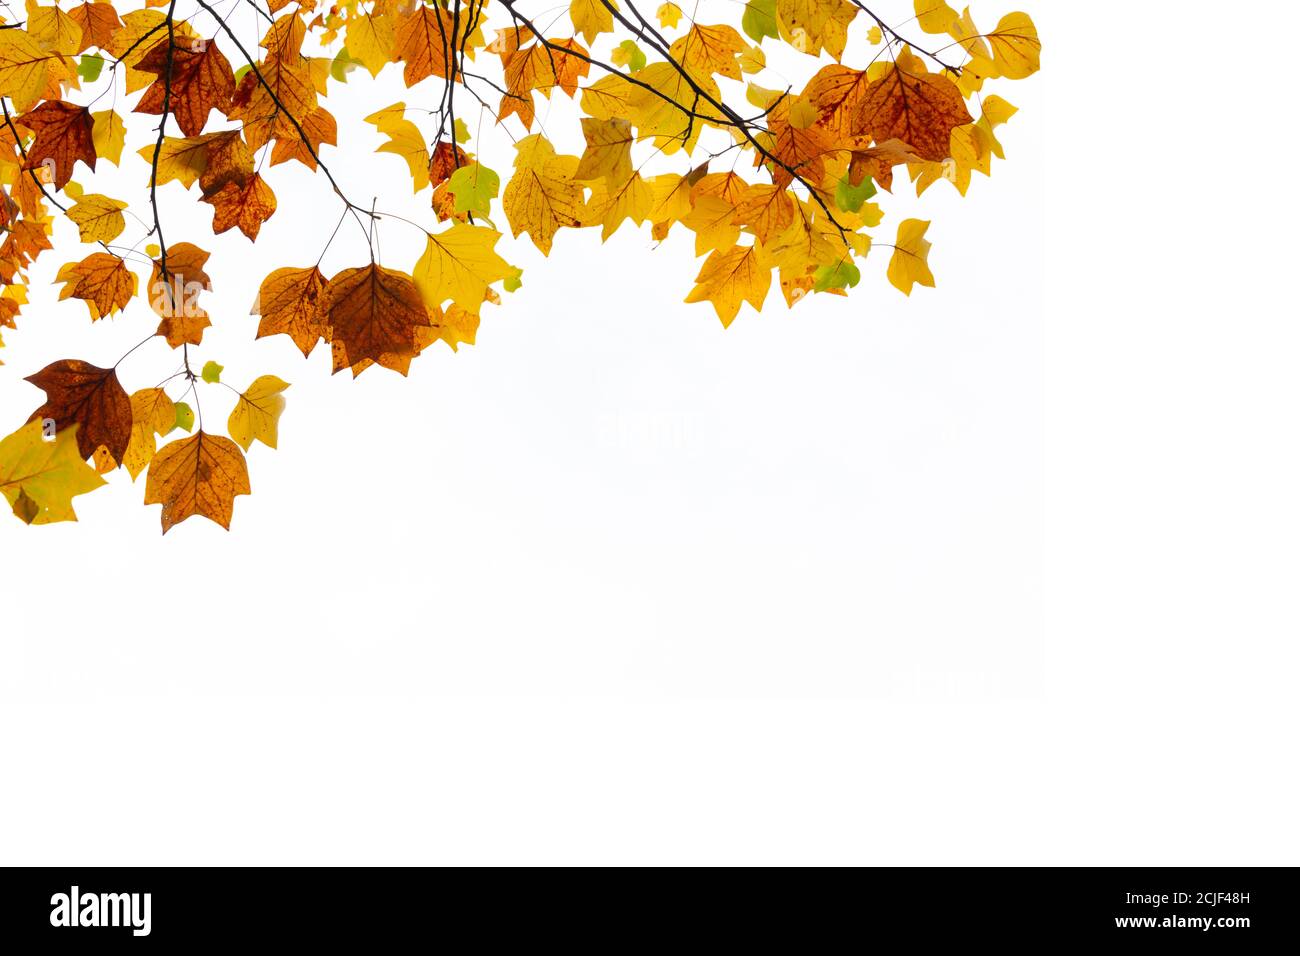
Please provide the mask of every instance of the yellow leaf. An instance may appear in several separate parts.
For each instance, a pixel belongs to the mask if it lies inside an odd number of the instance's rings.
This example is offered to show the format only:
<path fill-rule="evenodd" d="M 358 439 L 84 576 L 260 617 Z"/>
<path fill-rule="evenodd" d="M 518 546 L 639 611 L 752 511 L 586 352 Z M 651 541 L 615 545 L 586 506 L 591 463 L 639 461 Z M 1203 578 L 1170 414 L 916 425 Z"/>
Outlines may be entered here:
<path fill-rule="evenodd" d="M 389 141 L 380 146 L 377 151 L 396 154 L 405 160 L 412 176 L 414 191 L 418 192 L 429 185 L 429 172 L 430 158 L 424 136 L 416 125 L 404 117 L 405 103 L 399 102 L 366 117 L 366 121 L 376 126 L 379 132 L 389 137 Z"/>
<path fill-rule="evenodd" d="M 122 118 L 112 109 L 92 113 L 93 126 L 92 141 L 98 158 L 105 159 L 119 166 L 125 139 L 125 129 Z"/>
<path fill-rule="evenodd" d="M 581 227 L 583 211 L 583 188 L 573 180 L 580 166 L 577 157 L 556 155 L 552 146 L 541 134 L 533 134 L 518 141 L 515 165 L 516 169 L 503 194 L 502 203 L 514 237 L 526 232 L 543 255 L 549 255 L 554 237 L 560 227 Z M 584 124 L 603 122 L 583 119 Z"/>
<path fill-rule="evenodd" d="M 934 278 L 928 266 L 928 255 L 932 244 L 923 238 L 930 222 L 908 218 L 899 224 L 895 246 L 887 271 L 889 281 L 906 295 L 910 294 L 915 283 L 928 287 L 935 287 Z"/>
<path fill-rule="evenodd" d="M 174 404 L 161 388 L 146 388 L 131 394 L 132 422 L 131 437 L 122 462 L 134 481 L 152 460 L 157 451 L 156 436 L 168 434 L 176 425 L 176 409 Z"/>
<path fill-rule="evenodd" d="M 272 374 L 257 378 L 240 396 L 228 420 L 228 432 L 231 438 L 247 452 L 255 438 L 270 447 L 276 449 L 278 437 L 278 422 L 286 404 L 282 392 L 290 386 Z"/>
<path fill-rule="evenodd" d="M 590 44 L 598 34 L 612 31 L 613 26 L 613 15 L 601 0 L 570 0 L 570 15 L 576 31 Z M 618 10 L 617 2 L 611 0 L 611 5 Z"/>
<path fill-rule="evenodd" d="M 495 252 L 494 247 L 500 236 L 499 232 L 483 226 L 455 223 L 446 231 L 428 236 L 425 251 L 414 267 L 413 278 L 428 309 L 438 308 L 448 300 L 468 311 L 477 313 L 487 293 L 489 285 L 512 274 L 513 268 Z"/>
<path fill-rule="evenodd" d="M 620 185 L 609 181 L 598 181 L 592 184 L 592 193 L 583 217 L 584 225 L 602 224 L 602 241 L 608 239 L 624 221 L 629 220 L 638 225 L 644 223 L 649 216 L 655 199 L 655 194 L 649 183 L 642 178 L 639 173 L 635 173 Z"/>
<path fill-rule="evenodd" d="M 24 112 L 42 98 L 47 84 L 49 56 L 29 34 L 20 29 L 0 30 L 0 94 L 12 99 L 17 110 Z"/>
<path fill-rule="evenodd" d="M 0 489 L 18 517 L 30 525 L 76 520 L 71 498 L 103 486 L 106 482 L 84 460 L 78 447 L 77 424 L 55 432 L 52 440 L 46 440 L 43 421 L 37 418 L 0 441 Z"/>
<path fill-rule="evenodd" d="M 781 37 L 798 51 L 813 56 L 819 55 L 823 49 L 837 60 L 842 56 L 847 37 L 847 28 L 859 10 L 848 0 L 777 0 L 777 23 Z"/>
<path fill-rule="evenodd" d="M 748 301 L 755 310 L 761 309 L 771 282 L 771 265 L 765 261 L 760 247 L 756 246 L 735 246 L 725 251 L 714 251 L 705 262 L 696 279 L 697 285 L 684 301 L 688 303 L 711 301 L 724 327 L 728 327 L 736 316 L 743 301 Z"/>
<path fill-rule="evenodd" d="M 81 197 L 67 212 L 67 217 L 77 224 L 82 242 L 110 242 L 123 232 L 125 226 L 125 220 L 121 211 L 129 207 L 127 203 L 99 194 L 88 194 Z"/>
<path fill-rule="evenodd" d="M 661 26 L 665 28 L 675 28 L 678 24 L 682 15 L 682 10 L 674 3 L 668 2 L 661 5 L 656 12 L 657 19 Z"/>
<path fill-rule="evenodd" d="M 361 63 L 374 78 L 389 61 L 393 48 L 395 32 L 389 16 L 368 14 L 362 11 L 358 11 L 347 23 L 345 46 L 349 55 Z"/>

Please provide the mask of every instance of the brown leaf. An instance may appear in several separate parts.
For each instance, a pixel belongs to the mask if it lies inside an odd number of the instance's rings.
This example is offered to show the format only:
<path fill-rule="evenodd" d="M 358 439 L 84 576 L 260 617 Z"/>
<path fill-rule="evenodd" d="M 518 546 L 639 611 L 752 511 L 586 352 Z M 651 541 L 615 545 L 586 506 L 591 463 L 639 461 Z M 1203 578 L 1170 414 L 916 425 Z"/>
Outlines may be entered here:
<path fill-rule="evenodd" d="M 469 160 L 465 152 L 459 147 L 446 140 L 440 140 L 434 149 L 429 168 L 429 179 L 435 187 L 448 180 L 456 169 L 467 164 Z"/>
<path fill-rule="evenodd" d="M 77 436 L 78 448 L 83 458 L 90 458 L 100 445 L 104 445 L 115 461 L 121 461 L 130 439 L 132 413 L 129 397 L 119 382 L 114 369 L 103 369 L 77 359 L 66 359 L 55 362 L 25 379 L 46 392 L 48 400 L 29 417 L 29 421 L 49 418 L 54 420 L 59 430 L 78 425 Z"/>
<path fill-rule="evenodd" d="M 895 138 L 909 145 L 925 160 L 941 161 L 949 155 L 951 133 L 954 128 L 971 123 L 972 119 L 960 91 L 952 81 L 943 75 L 906 73 L 893 64 L 879 80 L 871 84 L 860 105 L 855 124 L 855 133 L 868 133 L 878 144 Z"/>
<path fill-rule="evenodd" d="M 35 140 L 28 150 L 24 169 L 50 168 L 55 188 L 62 189 L 71 179 L 74 162 L 80 160 L 93 170 L 96 164 L 96 153 L 93 142 L 93 119 L 89 109 L 60 100 L 52 100 L 43 103 L 19 118 L 18 122 L 35 133 Z"/>
<path fill-rule="evenodd" d="M 261 285 L 252 313 L 262 315 L 256 337 L 284 334 L 288 335 L 306 357 L 322 338 L 329 339 L 330 333 L 323 310 L 326 281 L 319 269 L 314 266 L 310 268 L 280 268 L 268 275 Z"/>
<path fill-rule="evenodd" d="M 201 430 L 192 436 L 171 443 L 160 449 L 150 462 L 144 503 L 163 505 L 161 517 L 164 534 L 174 525 L 196 514 L 206 517 L 229 530 L 235 496 L 251 494 L 245 458 L 237 444 L 228 438 L 207 434 Z"/>
<path fill-rule="evenodd" d="M 165 38 L 150 48 L 136 65 L 136 69 L 155 74 L 159 78 L 145 91 L 134 112 L 162 115 L 165 100 L 185 136 L 196 136 L 201 133 L 211 110 L 215 109 L 224 114 L 230 111 L 235 85 L 233 72 L 229 63 L 212 40 L 179 41 L 174 45 Z M 170 96 L 168 100 L 166 78 L 170 57 Z"/>
<path fill-rule="evenodd" d="M 386 269 L 372 263 L 366 267 L 347 269 L 332 278 L 327 286 L 324 310 L 332 330 L 332 342 L 346 359 L 345 367 L 352 367 L 367 359 L 405 373 L 405 366 L 416 352 L 416 327 L 431 325 L 430 318 L 414 281 L 406 274 Z"/>
<path fill-rule="evenodd" d="M 214 206 L 213 232 L 219 234 L 237 226 L 251 241 L 256 239 L 262 223 L 273 215 L 276 209 L 276 200 L 273 191 L 258 174 L 254 174 L 245 184 L 229 182 L 214 193 L 202 196 L 202 201 Z"/>

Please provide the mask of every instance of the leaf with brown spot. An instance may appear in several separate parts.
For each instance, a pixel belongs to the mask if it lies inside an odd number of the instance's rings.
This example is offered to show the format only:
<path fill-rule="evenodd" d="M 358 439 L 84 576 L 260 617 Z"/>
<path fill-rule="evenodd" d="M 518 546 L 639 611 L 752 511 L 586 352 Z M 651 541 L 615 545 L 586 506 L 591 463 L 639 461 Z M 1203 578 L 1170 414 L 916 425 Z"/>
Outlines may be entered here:
<path fill-rule="evenodd" d="M 79 262 L 65 264 L 58 273 L 55 281 L 66 283 L 60 294 L 60 301 L 71 297 L 83 300 L 86 304 L 93 322 L 125 308 L 136 293 L 138 280 L 122 258 L 108 253 L 94 253 Z"/>
<path fill-rule="evenodd" d="M 878 144 L 895 138 L 909 145 L 923 160 L 940 161 L 949 156 L 951 130 L 974 121 L 957 86 L 945 76 L 934 74 L 910 74 L 892 64 L 879 79 L 871 84 L 859 107 L 854 132 L 869 134 Z"/>
<path fill-rule="evenodd" d="M 132 411 L 129 397 L 120 384 L 114 369 L 103 369 L 78 359 L 65 359 L 53 363 L 25 379 L 46 392 L 47 400 L 27 420 L 53 419 L 60 430 L 76 425 L 78 446 L 83 458 L 90 458 L 102 444 L 116 461 L 121 461 L 129 442 L 132 423 Z"/>
<path fill-rule="evenodd" d="M 164 39 L 149 49 L 136 66 L 138 70 L 155 74 L 158 78 L 145 92 L 134 111 L 140 113 L 162 115 L 165 102 L 184 134 L 189 137 L 201 135 L 210 111 L 215 109 L 224 115 L 230 111 L 235 88 L 234 75 L 229 63 L 214 41 L 193 41 L 171 45 L 169 39 Z M 169 99 L 165 73 L 170 75 L 170 95 Z"/>
<path fill-rule="evenodd" d="M 169 444 L 157 452 L 149 466 L 144 504 L 162 504 L 161 522 L 164 534 L 173 526 L 195 515 L 207 517 L 229 531 L 235 496 L 251 494 L 245 458 L 238 445 L 228 438 L 208 434 L 201 430 L 192 436 Z"/>
<path fill-rule="evenodd" d="M 367 359 L 403 373 L 416 349 L 415 331 L 417 327 L 430 325 L 431 321 L 418 289 L 410 276 L 372 264 L 364 267 L 346 269 L 331 279 L 326 290 L 324 310 L 332 332 L 332 343 L 346 355 L 347 366 L 352 367 Z"/>
<path fill-rule="evenodd" d="M 97 159 L 93 139 L 93 119 L 88 108 L 59 100 L 46 101 L 17 119 L 18 123 L 35 132 L 35 140 L 28 150 L 24 169 L 49 168 L 55 188 L 61 189 L 71 180 L 74 163 L 81 160 L 93 171 Z"/>
<path fill-rule="evenodd" d="M 214 205 L 213 233 L 219 234 L 237 226 L 251 241 L 256 239 L 262 223 L 273 215 L 276 209 L 276 200 L 273 191 L 258 174 L 254 174 L 245 184 L 229 182 L 214 193 L 203 196 L 201 201 Z"/>
<path fill-rule="evenodd" d="M 275 270 L 262 282 L 257 299 L 250 314 L 261 314 L 261 320 L 257 332 L 257 338 L 278 334 L 287 334 L 306 357 L 323 337 L 327 342 L 331 335 L 323 309 L 326 280 L 318 268 L 314 266 L 309 268 L 283 268 Z"/>

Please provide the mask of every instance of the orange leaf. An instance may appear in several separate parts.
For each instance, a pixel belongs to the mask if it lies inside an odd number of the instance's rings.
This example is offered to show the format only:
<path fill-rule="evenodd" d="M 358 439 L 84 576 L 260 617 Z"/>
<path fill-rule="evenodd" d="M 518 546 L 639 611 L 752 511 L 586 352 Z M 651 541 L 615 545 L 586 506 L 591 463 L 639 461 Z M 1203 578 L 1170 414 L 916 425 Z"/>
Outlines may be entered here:
<path fill-rule="evenodd" d="M 17 122 L 36 133 L 35 141 L 28 150 L 24 169 L 49 168 L 55 187 L 61 190 L 71 178 L 74 163 L 80 160 L 93 170 L 96 163 L 96 154 L 93 142 L 93 119 L 89 109 L 60 100 L 52 100 L 43 103 L 19 118 Z"/>
<path fill-rule="evenodd" d="M 161 115 L 165 103 L 186 136 L 196 136 L 201 133 L 211 110 L 215 109 L 224 114 L 230 111 L 235 87 L 233 71 L 214 41 L 196 40 L 173 45 L 167 38 L 150 48 L 135 67 L 139 70 L 155 74 L 159 78 L 145 91 L 134 112 Z M 170 98 L 167 92 L 167 77 L 163 74 L 170 74 Z"/>
<path fill-rule="evenodd" d="M 201 430 L 192 436 L 169 444 L 160 449 L 150 462 L 144 504 L 162 504 L 162 526 L 164 534 L 176 524 L 194 515 L 205 516 L 228 530 L 232 519 L 235 496 L 251 494 L 245 457 L 237 444 L 228 438 L 206 434 Z"/>

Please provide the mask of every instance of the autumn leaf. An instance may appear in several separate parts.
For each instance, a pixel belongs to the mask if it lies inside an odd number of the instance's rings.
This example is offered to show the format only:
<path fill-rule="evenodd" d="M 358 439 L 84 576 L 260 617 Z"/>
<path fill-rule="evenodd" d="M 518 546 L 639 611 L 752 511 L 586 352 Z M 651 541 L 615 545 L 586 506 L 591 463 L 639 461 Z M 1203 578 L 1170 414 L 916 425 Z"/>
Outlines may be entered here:
<path fill-rule="evenodd" d="M 417 327 L 430 325 L 430 318 L 415 282 L 405 274 L 373 264 L 364 267 L 347 269 L 333 277 L 326 288 L 323 309 L 332 330 L 332 343 L 345 360 L 341 366 L 336 362 L 336 372 L 342 367 L 353 367 L 368 359 L 404 374 L 415 351 L 415 331 Z"/>
<path fill-rule="evenodd" d="M 162 504 L 161 520 L 164 534 L 173 526 L 195 515 L 206 517 L 228 530 L 232 519 L 235 496 L 251 494 L 245 458 L 238 445 L 228 438 L 209 434 L 201 430 L 190 437 L 173 442 L 161 448 L 150 462 L 144 504 Z"/>
<path fill-rule="evenodd" d="M 55 281 L 65 283 L 60 295 L 61 300 L 72 297 L 83 300 L 88 307 L 92 321 L 108 316 L 125 308 L 136 293 L 138 282 L 136 275 L 127 267 L 124 259 L 109 253 L 94 253 L 79 262 L 65 264 L 59 272 Z"/>
<path fill-rule="evenodd" d="M 0 441 L 0 490 L 10 504 L 15 515 L 29 525 L 77 520 L 71 499 L 106 484 L 80 453 L 77 425 L 58 431 L 52 441 L 46 440 L 42 422 L 34 420 Z"/>
<path fill-rule="evenodd" d="M 232 439 L 247 452 L 254 440 L 258 440 L 272 448 L 276 448 L 278 439 L 278 423 L 286 403 L 282 393 L 290 386 L 274 375 L 266 375 L 258 378 L 244 391 L 240 393 L 236 405 L 229 418 L 228 431 Z"/>
<path fill-rule="evenodd" d="M 157 75 L 158 79 L 146 91 L 135 108 L 135 112 L 158 115 L 163 112 L 164 102 L 185 136 L 197 136 L 202 132 L 211 110 L 229 113 L 235 88 L 233 72 L 229 63 L 214 41 L 199 41 L 188 44 L 175 44 L 166 38 L 151 47 L 136 65 L 136 69 Z"/>
<path fill-rule="evenodd" d="M 275 195 L 259 174 L 255 174 L 243 183 L 229 182 L 215 192 L 202 197 L 202 201 L 213 205 L 214 211 L 212 228 L 215 235 L 237 227 L 251 240 L 256 240 L 262 223 L 271 217 L 277 209 Z"/>
<path fill-rule="evenodd" d="M 94 2 L 83 3 L 68 10 L 66 15 L 81 28 L 80 39 L 75 53 L 81 53 L 88 49 L 95 47 L 112 52 L 114 33 L 122 27 L 122 23 L 115 9 L 110 2 Z"/>
<path fill-rule="evenodd" d="M 425 251 L 417 263 L 414 272 L 415 283 L 428 308 L 437 308 L 449 300 L 469 311 L 478 312 L 490 284 L 504 279 L 511 274 L 512 267 L 494 251 L 494 247 L 501 234 L 487 227 L 457 223 L 445 231 L 427 236 Z"/>
<path fill-rule="evenodd" d="M 94 122 L 88 109 L 60 100 L 46 101 L 31 111 L 18 118 L 18 122 L 35 133 L 35 140 L 27 152 L 24 169 L 48 169 L 55 187 L 61 189 L 70 181 L 75 162 L 82 161 L 93 171 L 96 164 L 93 130 Z M 8 34 L 4 31 L 0 31 L 0 38 Z M 0 84 L 3 84 L 3 75 L 0 71 Z"/>
<path fill-rule="evenodd" d="M 747 301 L 757 310 L 761 310 L 771 283 L 771 266 L 763 263 L 760 246 L 737 246 L 724 251 L 715 251 L 708 256 L 696 279 L 697 285 L 686 298 L 687 303 L 710 301 L 724 327 L 728 327 L 738 314 L 741 303 Z"/>
<path fill-rule="evenodd" d="M 937 161 L 948 157 L 951 131 L 973 120 L 956 85 L 943 75 L 912 75 L 891 64 L 882 77 L 871 84 L 860 104 L 855 122 L 855 130 L 869 134 L 878 144 L 895 138 L 907 144 L 923 159 Z"/>
<path fill-rule="evenodd" d="M 132 425 L 129 442 L 122 461 L 133 481 L 149 465 L 157 451 L 156 436 L 168 434 L 177 424 L 177 408 L 162 388 L 147 388 L 133 393 L 130 397 L 132 416 Z"/>
<path fill-rule="evenodd" d="M 25 379 L 46 392 L 47 400 L 30 416 L 29 421 L 52 419 L 59 430 L 78 425 L 78 446 L 83 458 L 90 458 L 100 445 L 104 445 L 115 460 L 121 462 L 129 441 L 132 418 L 130 399 L 120 384 L 115 369 L 105 369 L 77 359 L 64 359 L 51 364 Z"/>
<path fill-rule="evenodd" d="M 275 270 L 263 281 L 251 314 L 261 314 L 261 320 L 257 332 L 257 338 L 278 334 L 287 334 L 306 357 L 322 338 L 329 339 L 330 333 L 324 309 L 325 278 L 318 267 L 308 268 L 283 268 Z"/>
<path fill-rule="evenodd" d="M 125 220 L 122 211 L 128 208 L 128 203 L 98 194 L 88 194 L 81 196 L 67 212 L 67 217 L 77 224 L 82 242 L 110 242 L 118 237 L 125 228 Z"/>
<path fill-rule="evenodd" d="M 924 237 L 930 222 L 914 219 L 906 219 L 899 224 L 893 253 L 888 268 L 888 281 L 909 297 L 915 283 L 932 288 L 935 282 L 928 265 L 928 256 L 931 245 Z"/>

